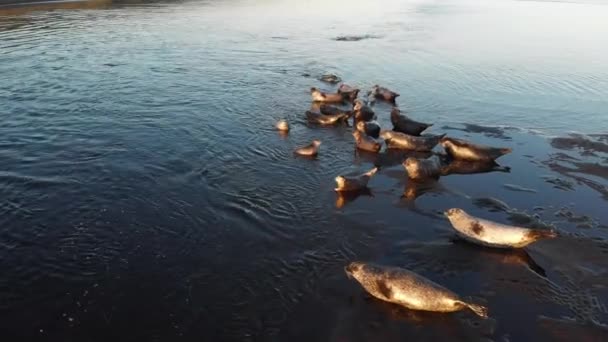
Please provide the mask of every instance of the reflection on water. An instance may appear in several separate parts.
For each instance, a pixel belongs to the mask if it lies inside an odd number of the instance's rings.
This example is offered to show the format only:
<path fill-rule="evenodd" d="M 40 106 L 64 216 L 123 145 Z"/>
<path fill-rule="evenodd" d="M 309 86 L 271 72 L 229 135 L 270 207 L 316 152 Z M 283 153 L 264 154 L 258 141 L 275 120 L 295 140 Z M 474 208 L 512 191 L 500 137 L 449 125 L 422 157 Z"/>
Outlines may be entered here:
<path fill-rule="evenodd" d="M 302 2 L 300 1 L 95 1 L 0 8 L 0 268 L 0 312 L 5 340 L 264 340 L 401 341 L 405 335 L 412 340 L 523 340 L 550 341 L 566 331 L 591 340 L 605 333 L 600 324 L 607 324 L 607 162 L 605 111 L 608 105 L 607 27 L 608 6 L 581 1 L 563 2 L 493 0 L 440 2 L 421 0 L 391 0 L 378 4 L 343 0 Z M 512 147 L 514 152 L 500 159 L 500 165 L 450 163 L 436 182 L 411 182 L 401 163 L 408 157 L 426 158 L 430 156 L 387 150 L 375 155 L 354 150 L 351 126 L 320 127 L 307 124 L 305 113 L 310 107 L 310 86 L 336 92 L 337 86 L 317 80 L 330 72 L 365 92 L 378 83 L 400 92 L 399 107 L 418 120 L 435 124 L 428 134 L 446 134 L 481 144 Z M 406 267 L 489 306 L 491 319 L 483 322 L 467 312 L 448 315 L 414 312 L 371 299 L 344 276 L 343 265 L 354 259 Z M 532 227 L 557 227 L 561 238 L 540 242 L 522 251 L 494 251 L 452 241 L 454 234 L 442 211 L 453 206 L 496 221 Z M 347 197 L 333 192 L 335 175 L 371 169 L 374 164 L 381 169 L 369 183 L 370 192 Z M 294 158 L 292 150 L 319 138 L 323 144 L 317 159 Z M 390 129 L 390 104 L 374 103 L 380 126 Z M 289 134 L 278 134 L 273 125 L 283 117 L 291 123 Z"/>

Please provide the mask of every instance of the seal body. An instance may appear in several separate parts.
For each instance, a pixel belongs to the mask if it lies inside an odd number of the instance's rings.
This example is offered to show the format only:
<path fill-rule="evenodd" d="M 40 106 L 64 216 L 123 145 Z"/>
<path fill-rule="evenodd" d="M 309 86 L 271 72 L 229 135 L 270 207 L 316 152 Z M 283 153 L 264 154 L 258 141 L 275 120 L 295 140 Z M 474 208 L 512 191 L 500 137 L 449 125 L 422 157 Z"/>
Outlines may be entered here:
<path fill-rule="evenodd" d="M 384 87 L 380 87 L 379 85 L 374 85 L 372 88 L 371 93 L 375 98 L 393 103 L 397 100 L 395 99 L 401 95 Z"/>
<path fill-rule="evenodd" d="M 360 89 L 344 84 L 341 84 L 338 89 L 338 93 L 343 95 L 346 100 L 353 101 L 357 98 L 360 91 Z"/>
<path fill-rule="evenodd" d="M 478 161 L 489 162 L 513 151 L 509 148 L 499 148 L 482 145 L 479 145 L 460 139 L 445 137 L 441 140 L 441 144 L 448 155 L 454 159 L 473 161 Z"/>
<path fill-rule="evenodd" d="M 521 248 L 541 239 L 553 238 L 557 237 L 557 233 L 552 230 L 546 230 L 530 229 L 502 224 L 483 219 L 467 214 L 463 209 L 453 208 L 446 211 L 445 214 L 460 237 L 470 242 L 481 245 L 498 248 Z"/>
<path fill-rule="evenodd" d="M 370 121 L 374 119 L 375 115 L 374 111 L 361 100 L 358 99 L 354 101 L 354 103 L 353 110 L 356 122 L 357 121 Z"/>
<path fill-rule="evenodd" d="M 436 155 L 426 159 L 419 159 L 411 157 L 407 158 L 403 163 L 403 165 L 407 172 L 410 179 L 417 180 L 421 180 L 434 178 L 435 179 L 439 178 L 442 169 L 441 166 L 441 160 Z"/>
<path fill-rule="evenodd" d="M 382 144 L 373 138 L 362 132 L 358 130 L 353 131 L 353 136 L 354 136 L 357 149 L 358 149 L 370 152 L 378 153 L 382 148 Z"/>
<path fill-rule="evenodd" d="M 281 131 L 282 132 L 288 132 L 290 128 L 288 122 L 285 120 L 279 120 L 275 126 L 277 130 Z"/>
<path fill-rule="evenodd" d="M 345 114 L 326 115 L 309 111 L 306 111 L 306 117 L 308 122 L 321 125 L 335 125 L 342 122 L 346 122 L 348 120 L 348 116 Z"/>
<path fill-rule="evenodd" d="M 393 125 L 393 130 L 399 132 L 405 133 L 410 135 L 419 136 L 423 131 L 432 126 L 432 124 L 423 123 L 411 119 L 402 113 L 397 107 L 394 107 L 391 112 L 391 122 Z"/>
<path fill-rule="evenodd" d="M 310 91 L 311 92 L 311 96 L 313 101 L 318 102 L 335 103 L 344 102 L 344 96 L 340 94 L 336 93 L 327 93 L 323 92 L 318 89 L 313 87 Z"/>
<path fill-rule="evenodd" d="M 319 106 L 319 110 L 322 114 L 327 115 L 343 115 L 349 118 L 353 115 L 353 112 L 351 111 L 344 110 L 334 106 L 326 104 L 322 104 Z"/>
<path fill-rule="evenodd" d="M 434 282 L 411 271 L 401 268 L 377 265 L 372 263 L 352 262 L 344 268 L 348 276 L 356 279 L 369 294 L 381 300 L 401 305 L 409 309 L 438 312 L 455 312 L 468 308 L 480 317 L 487 318 L 487 309 L 483 306 L 467 302 L 460 298 L 457 294 Z"/>
<path fill-rule="evenodd" d="M 374 174 L 378 171 L 377 166 L 371 170 L 363 174 L 356 176 L 337 176 L 335 179 L 337 186 L 334 190 L 338 192 L 356 191 L 360 191 L 366 188 L 369 181 Z"/>
<path fill-rule="evenodd" d="M 390 131 L 381 131 L 380 136 L 385 139 L 389 148 L 399 149 L 422 152 L 427 152 L 432 150 L 445 135 L 429 136 L 412 136 L 400 132 Z"/>
<path fill-rule="evenodd" d="M 318 155 L 319 148 L 321 144 L 321 141 L 317 140 L 313 140 L 309 145 L 303 147 L 297 148 L 294 152 L 295 154 L 303 156 L 314 156 Z"/>
<path fill-rule="evenodd" d="M 376 121 L 368 121 L 370 122 L 362 121 L 358 121 L 355 126 L 356 130 L 357 130 L 368 135 L 369 136 L 377 139 L 379 137 L 381 129 L 379 125 Z"/>
<path fill-rule="evenodd" d="M 336 84 L 342 81 L 342 80 L 339 76 L 332 74 L 324 74 L 318 79 L 321 81 L 332 84 Z"/>

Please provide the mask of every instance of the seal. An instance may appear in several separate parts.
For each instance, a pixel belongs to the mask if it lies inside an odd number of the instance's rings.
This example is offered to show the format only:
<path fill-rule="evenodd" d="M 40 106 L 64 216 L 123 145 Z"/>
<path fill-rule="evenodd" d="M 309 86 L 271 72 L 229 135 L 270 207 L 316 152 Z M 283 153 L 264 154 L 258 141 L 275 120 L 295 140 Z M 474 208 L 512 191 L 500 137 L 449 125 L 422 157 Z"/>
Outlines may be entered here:
<path fill-rule="evenodd" d="M 310 89 L 312 100 L 316 102 L 320 102 L 337 103 L 344 102 L 344 97 L 342 94 L 334 93 L 325 93 L 314 87 Z"/>
<path fill-rule="evenodd" d="M 499 148 L 474 144 L 465 140 L 447 137 L 445 137 L 441 140 L 441 144 L 448 155 L 454 159 L 457 159 L 471 161 L 483 161 L 487 162 L 492 161 L 504 155 L 512 152 L 512 149 L 508 148 Z"/>
<path fill-rule="evenodd" d="M 378 167 L 374 167 L 373 169 L 363 174 L 356 176 L 337 176 L 335 179 L 337 186 L 334 190 L 338 192 L 356 191 L 360 191 L 366 188 L 369 181 L 374 174 L 378 171 Z"/>
<path fill-rule="evenodd" d="M 277 130 L 281 131 L 282 132 L 288 132 L 290 129 L 288 122 L 286 120 L 282 119 L 277 122 L 275 126 Z"/>
<path fill-rule="evenodd" d="M 463 209 L 453 208 L 446 211 L 445 214 L 460 237 L 470 242 L 480 245 L 497 248 L 521 248 L 541 239 L 557 238 L 557 233 L 553 230 L 548 230 L 530 229 L 501 224 L 469 215 Z"/>
<path fill-rule="evenodd" d="M 446 134 L 438 135 L 432 135 L 416 137 L 399 132 L 383 130 L 380 134 L 381 137 L 386 140 L 388 148 L 399 149 L 422 152 L 427 152 L 432 150 Z"/>
<path fill-rule="evenodd" d="M 401 95 L 384 87 L 380 87 L 379 85 L 374 85 L 372 88 L 371 93 L 375 98 L 389 102 L 393 103 L 397 100 L 395 99 Z"/>
<path fill-rule="evenodd" d="M 302 147 L 298 148 L 293 152 L 296 154 L 302 156 L 316 156 L 318 153 L 321 142 L 320 140 L 313 140 L 309 145 Z"/>
<path fill-rule="evenodd" d="M 338 89 L 338 93 L 343 95 L 345 99 L 346 99 L 352 102 L 353 101 L 357 98 L 360 91 L 360 89 L 344 84 L 341 84 Z"/>
<path fill-rule="evenodd" d="M 352 262 L 344 268 L 347 276 L 358 281 L 367 292 L 378 299 L 403 306 L 413 310 L 429 311 L 446 313 L 460 311 L 464 309 L 469 309 L 477 315 L 486 319 L 488 315 L 486 307 L 466 301 L 450 290 L 424 277 L 406 269 L 361 262 Z"/>
<path fill-rule="evenodd" d="M 357 121 L 369 121 L 373 120 L 375 115 L 374 111 L 361 100 L 357 98 L 354 102 L 353 110 L 356 122 Z"/>
<path fill-rule="evenodd" d="M 411 119 L 406 115 L 401 113 L 400 108 L 394 107 L 391 112 L 390 116 L 394 131 L 400 132 L 411 135 L 418 136 L 425 130 L 433 125 L 416 121 Z"/>
<path fill-rule="evenodd" d="M 425 159 L 419 159 L 411 157 L 408 157 L 402 164 L 407 172 L 410 179 L 417 180 L 432 179 L 438 179 L 441 174 L 442 167 L 441 166 L 441 161 L 438 156 L 434 155 L 429 158 Z"/>
<path fill-rule="evenodd" d="M 342 122 L 346 122 L 349 118 L 346 114 L 326 115 L 309 111 L 306 111 L 306 117 L 309 122 L 314 124 L 325 125 L 335 125 Z"/>
<path fill-rule="evenodd" d="M 344 110 L 334 106 L 326 104 L 322 104 L 319 106 L 319 110 L 322 114 L 327 115 L 344 115 L 348 117 L 348 118 L 352 117 L 353 113 L 354 112 L 350 111 Z"/>
<path fill-rule="evenodd" d="M 371 137 L 363 133 L 358 130 L 353 130 L 353 136 L 354 136 L 357 149 L 377 153 L 381 150 L 382 144 Z"/>
<path fill-rule="evenodd" d="M 355 126 L 356 130 L 360 131 L 360 132 L 364 133 L 373 138 L 379 138 L 379 136 L 381 129 L 379 125 L 376 121 L 368 121 L 370 122 L 362 121 L 358 121 Z"/>
<path fill-rule="evenodd" d="M 342 79 L 338 76 L 334 74 L 323 74 L 319 79 L 320 81 L 332 84 L 336 84 L 342 81 Z"/>

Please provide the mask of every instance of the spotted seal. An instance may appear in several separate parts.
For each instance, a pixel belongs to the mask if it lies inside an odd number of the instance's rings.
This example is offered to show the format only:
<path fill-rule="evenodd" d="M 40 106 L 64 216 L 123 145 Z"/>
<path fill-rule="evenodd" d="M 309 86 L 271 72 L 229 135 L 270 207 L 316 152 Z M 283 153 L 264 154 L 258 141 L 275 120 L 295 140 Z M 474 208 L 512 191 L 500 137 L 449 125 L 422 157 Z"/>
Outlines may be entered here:
<path fill-rule="evenodd" d="M 393 130 L 399 132 L 411 135 L 418 136 L 424 131 L 428 128 L 434 124 L 429 124 L 421 122 L 416 121 L 401 113 L 401 109 L 394 107 L 391 112 L 390 116 L 393 126 Z"/>
<path fill-rule="evenodd" d="M 359 191 L 367 188 L 367 185 L 372 176 L 375 175 L 378 170 L 378 167 L 374 167 L 373 169 L 363 174 L 356 176 L 337 176 L 335 179 L 337 186 L 334 190 L 338 192 L 355 191 Z"/>
<path fill-rule="evenodd" d="M 303 156 L 316 156 L 318 153 L 321 142 L 320 140 L 313 140 L 310 144 L 303 147 L 297 148 L 294 152 L 295 154 Z"/>
<path fill-rule="evenodd" d="M 406 269 L 361 262 L 352 262 L 344 268 L 347 276 L 358 281 L 367 292 L 378 299 L 392 303 L 398 304 L 413 310 L 440 312 L 454 312 L 469 309 L 477 315 L 486 319 L 488 315 L 486 307 L 466 301 L 450 290 L 424 277 Z"/>
<path fill-rule="evenodd" d="M 541 239 L 557 238 L 557 233 L 553 230 L 549 230 L 531 229 L 507 225 L 483 219 L 467 214 L 463 209 L 453 208 L 446 211 L 445 214 L 460 237 L 470 242 L 481 245 L 498 248 L 521 248 Z"/>
<path fill-rule="evenodd" d="M 443 147 L 449 156 L 455 159 L 471 161 L 483 161 L 487 162 L 492 161 L 504 155 L 512 152 L 512 148 L 499 148 L 474 144 L 465 140 L 447 137 L 443 137 L 440 143 Z"/>

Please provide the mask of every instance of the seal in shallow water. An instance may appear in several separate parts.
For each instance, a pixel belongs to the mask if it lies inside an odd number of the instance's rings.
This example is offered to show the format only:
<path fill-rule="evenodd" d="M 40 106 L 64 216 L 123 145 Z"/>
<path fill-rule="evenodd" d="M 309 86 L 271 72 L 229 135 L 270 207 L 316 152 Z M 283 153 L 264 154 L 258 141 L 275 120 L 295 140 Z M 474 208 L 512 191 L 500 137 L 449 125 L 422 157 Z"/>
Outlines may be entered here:
<path fill-rule="evenodd" d="M 337 184 L 335 191 L 341 192 L 346 191 L 359 191 L 367 188 L 367 185 L 372 176 L 378 171 L 377 166 L 371 170 L 361 175 L 355 176 L 336 176 L 335 180 Z"/>
<path fill-rule="evenodd" d="M 373 138 L 362 132 L 358 130 L 353 130 L 353 136 L 354 136 L 357 149 L 377 153 L 381 150 L 382 144 Z"/>
<path fill-rule="evenodd" d="M 370 122 L 362 121 L 358 121 L 357 123 L 356 121 L 355 129 L 372 137 L 376 139 L 380 137 L 379 136 L 381 129 L 379 125 L 376 121 L 368 121 Z"/>
<path fill-rule="evenodd" d="M 374 85 L 370 93 L 376 98 L 382 100 L 394 103 L 397 100 L 395 99 L 401 95 L 384 87 L 380 87 L 379 85 Z"/>
<path fill-rule="evenodd" d="M 288 132 L 290 128 L 288 122 L 285 120 L 279 120 L 276 125 L 277 130 L 281 131 L 282 132 Z"/>
<path fill-rule="evenodd" d="M 469 215 L 463 209 L 453 208 L 446 211 L 445 214 L 460 237 L 470 242 L 481 245 L 498 248 L 521 248 L 541 239 L 556 238 L 558 234 L 552 230 L 547 230 L 531 229 L 501 224 Z"/>
<path fill-rule="evenodd" d="M 322 102 L 335 103 L 344 102 L 344 95 L 336 93 L 325 93 L 314 87 L 310 89 L 312 100 L 316 102 Z"/>
<path fill-rule="evenodd" d="M 409 157 L 402 163 L 407 172 L 410 179 L 417 180 L 429 179 L 433 178 L 435 179 L 439 178 L 442 170 L 440 157 L 434 155 L 429 158 L 425 159 L 420 159 Z"/>
<path fill-rule="evenodd" d="M 348 116 L 345 114 L 326 115 L 309 111 L 308 110 L 305 114 L 308 122 L 315 124 L 324 125 L 334 125 L 342 122 L 346 122 L 348 120 Z"/>
<path fill-rule="evenodd" d="M 393 125 L 393 130 L 399 132 L 411 135 L 418 136 L 425 130 L 433 125 L 416 121 L 401 113 L 400 109 L 394 107 L 390 114 L 391 122 Z"/>
<path fill-rule="evenodd" d="M 427 152 L 432 150 L 446 134 L 438 135 L 414 136 L 402 133 L 401 132 L 389 131 L 383 130 L 380 134 L 381 137 L 386 140 L 388 148 L 400 149 L 421 152 Z"/>
<path fill-rule="evenodd" d="M 314 140 L 308 145 L 303 147 L 297 148 L 294 152 L 295 154 L 303 156 L 315 156 L 317 155 L 319 150 L 319 146 L 321 145 L 321 141 L 319 140 Z"/>
<path fill-rule="evenodd" d="M 374 111 L 361 100 L 357 98 L 354 102 L 353 110 L 356 122 L 357 121 L 369 121 L 373 120 L 375 115 Z"/>
<path fill-rule="evenodd" d="M 415 273 L 402 268 L 385 266 L 361 262 L 352 262 L 344 268 L 348 276 L 356 279 L 368 293 L 381 300 L 401 305 L 409 309 L 438 312 L 454 312 L 468 308 L 481 318 L 487 318 L 487 309 L 483 306 L 467 302 L 462 299 L 456 294 L 440 285 Z"/>
<path fill-rule="evenodd" d="M 344 84 L 341 84 L 338 89 L 338 93 L 343 95 L 344 97 L 350 101 L 354 101 L 358 96 L 360 89 Z"/>
<path fill-rule="evenodd" d="M 482 145 L 478 145 L 461 139 L 452 138 L 448 137 L 444 137 L 440 142 L 449 156 L 456 159 L 471 161 L 483 161 L 487 162 L 492 161 L 513 151 L 509 148 L 499 148 Z"/>

